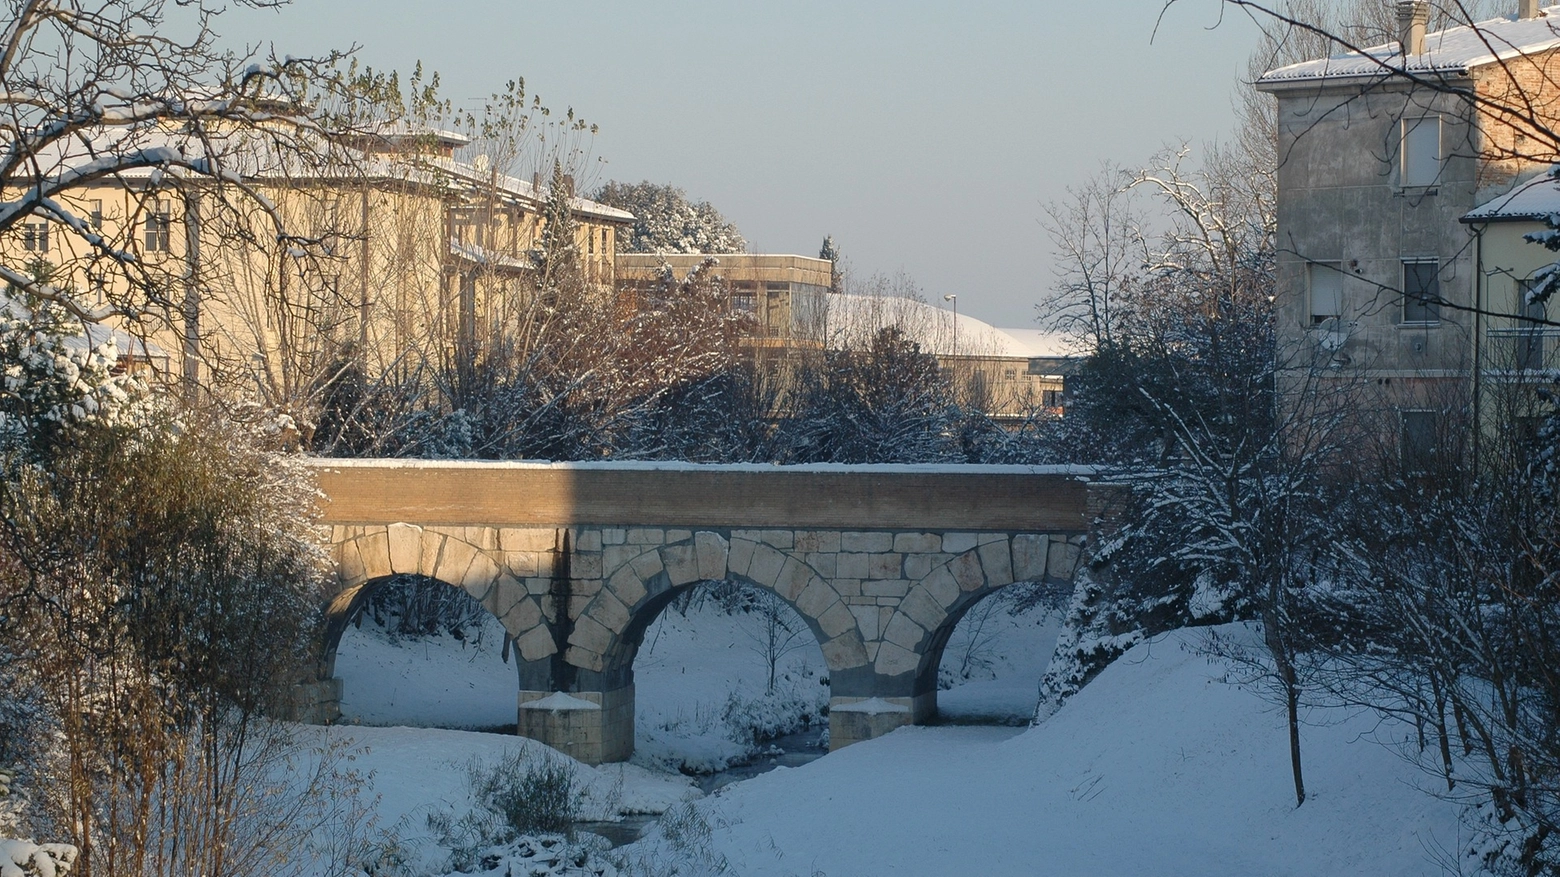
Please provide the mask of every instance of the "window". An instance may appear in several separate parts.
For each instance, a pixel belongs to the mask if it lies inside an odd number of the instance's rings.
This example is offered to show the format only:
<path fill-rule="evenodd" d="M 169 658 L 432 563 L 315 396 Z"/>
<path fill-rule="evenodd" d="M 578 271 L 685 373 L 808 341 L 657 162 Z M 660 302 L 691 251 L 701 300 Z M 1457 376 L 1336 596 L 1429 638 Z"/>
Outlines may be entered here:
<path fill-rule="evenodd" d="M 756 315 L 756 295 L 750 291 L 738 291 L 732 293 L 731 298 L 732 310 L 737 313 L 752 315 Z"/>
<path fill-rule="evenodd" d="M 1441 121 L 1438 116 L 1403 119 L 1400 149 L 1400 185 L 1407 187 L 1420 187 L 1437 185 L 1442 167 L 1441 144 Z"/>
<path fill-rule="evenodd" d="M 168 252 L 171 248 L 171 216 L 168 200 L 159 200 L 152 203 L 152 209 L 145 218 L 144 235 L 145 250 L 149 252 Z"/>
<path fill-rule="evenodd" d="M 1063 408 L 1064 396 L 1063 391 L 1054 389 L 1047 389 L 1042 391 L 1042 407 L 1049 409 Z"/>
<path fill-rule="evenodd" d="M 1004 369 L 1004 379 L 1010 381 L 1017 380 L 1017 369 Z"/>
<path fill-rule="evenodd" d="M 1403 466 L 1408 472 L 1421 473 L 1427 471 L 1436 457 L 1438 413 L 1428 410 L 1405 410 L 1400 412 L 1401 422 L 1401 432 L 1400 447 Z"/>
<path fill-rule="evenodd" d="M 1341 262 L 1313 262 L 1306 265 L 1310 304 L 1310 322 L 1314 325 L 1342 315 L 1343 276 Z"/>
<path fill-rule="evenodd" d="M 1434 323 L 1440 321 L 1439 270 L 1438 260 L 1404 260 L 1402 281 L 1403 297 L 1403 323 Z"/>
<path fill-rule="evenodd" d="M 1524 281 L 1518 285 L 1519 299 L 1517 303 L 1519 315 L 1515 362 L 1514 366 L 1519 369 L 1542 369 L 1544 365 L 1544 347 L 1547 313 L 1545 301 L 1529 302 L 1528 295 L 1532 287 L 1531 281 Z"/>
<path fill-rule="evenodd" d="M 103 227 L 103 203 L 102 199 L 92 199 L 87 202 L 89 210 L 89 220 L 91 228 L 101 231 Z"/>
<path fill-rule="evenodd" d="M 28 251 L 33 252 L 45 253 L 49 251 L 49 227 L 46 221 L 23 222 L 22 231 L 23 248 Z"/>

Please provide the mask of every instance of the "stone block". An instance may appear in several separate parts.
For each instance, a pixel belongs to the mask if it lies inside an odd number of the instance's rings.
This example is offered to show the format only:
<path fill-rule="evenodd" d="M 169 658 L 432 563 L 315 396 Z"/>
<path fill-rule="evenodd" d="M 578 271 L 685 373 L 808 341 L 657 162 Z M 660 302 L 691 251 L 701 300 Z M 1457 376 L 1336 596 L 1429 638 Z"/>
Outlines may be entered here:
<path fill-rule="evenodd" d="M 794 549 L 803 552 L 836 553 L 841 550 L 841 537 L 839 531 L 825 530 L 823 531 L 797 531 L 794 535 Z"/>
<path fill-rule="evenodd" d="M 680 543 L 665 545 L 659 550 L 670 582 L 674 587 L 694 582 L 700 580 L 695 547 L 691 544 Z"/>
<path fill-rule="evenodd" d="M 367 577 L 357 540 L 349 540 L 338 544 L 336 550 L 338 570 L 338 575 L 342 583 L 349 586 L 362 583 Z"/>
<path fill-rule="evenodd" d="M 1047 564 L 1047 575 L 1052 578 L 1064 580 L 1072 580 L 1081 555 L 1081 550 L 1079 546 L 1067 543 L 1057 543 L 1053 542 L 1050 548 Z"/>
<path fill-rule="evenodd" d="M 464 541 L 483 551 L 490 551 L 499 549 L 497 528 L 485 526 L 469 526 L 463 528 L 460 537 Z"/>
<path fill-rule="evenodd" d="M 1015 581 L 1037 581 L 1045 577 L 1046 571 L 1047 552 L 1049 543 L 1047 536 L 1030 534 L 1020 534 L 1013 537 L 1011 543 L 1012 569 Z"/>
<path fill-rule="evenodd" d="M 727 577 L 727 561 L 729 550 L 729 542 L 717 533 L 706 531 L 699 531 L 694 538 L 698 578 L 705 580 L 721 580 Z"/>
<path fill-rule="evenodd" d="M 733 535 L 729 548 L 728 561 L 728 574 L 732 575 L 745 576 L 749 575 L 749 566 L 757 543 L 749 539 L 739 538 Z"/>
<path fill-rule="evenodd" d="M 977 550 L 988 586 L 1000 586 L 1014 582 L 1011 564 L 1011 555 L 1006 540 L 984 543 Z"/>
<path fill-rule="evenodd" d="M 865 596 L 903 598 L 910 590 L 910 581 L 902 579 L 892 579 L 890 580 L 869 580 L 862 583 L 862 592 Z"/>
<path fill-rule="evenodd" d="M 480 595 L 469 587 L 466 591 L 482 603 L 483 607 L 496 618 L 502 618 L 515 603 L 528 596 L 524 584 L 508 574 L 501 574 L 486 584 Z"/>
<path fill-rule="evenodd" d="M 528 593 L 534 596 L 544 595 L 550 593 L 552 582 L 551 578 L 533 576 L 525 579 L 526 588 Z"/>
<path fill-rule="evenodd" d="M 853 596 L 861 596 L 862 580 L 854 578 L 841 578 L 835 577 L 831 579 L 831 584 L 842 597 Z"/>
<path fill-rule="evenodd" d="M 625 543 L 626 539 L 626 530 L 623 528 L 605 528 L 601 531 L 603 545 L 621 545 Z"/>
<path fill-rule="evenodd" d="M 785 599 L 793 602 L 797 601 L 805 588 L 816 579 L 809 566 L 793 557 L 786 556 L 780 572 L 776 577 L 772 586 L 776 593 Z"/>
<path fill-rule="evenodd" d="M 602 655 L 575 645 L 569 645 L 565 651 L 565 660 L 574 666 L 596 672 L 602 671 L 606 665 Z"/>
<path fill-rule="evenodd" d="M 851 608 L 842 602 L 836 601 L 818 616 L 818 625 L 823 631 L 825 636 L 832 638 L 859 626 Z"/>
<path fill-rule="evenodd" d="M 897 612 L 892 618 L 884 631 L 882 639 L 906 649 L 915 649 L 921 642 L 925 635 L 925 630 L 902 612 Z"/>
<path fill-rule="evenodd" d="M 418 571 L 421 575 L 434 577 L 443 546 L 447 540 L 446 536 L 431 529 L 426 529 L 421 544 L 421 551 L 419 560 Z"/>
<path fill-rule="evenodd" d="M 526 661 L 534 661 L 543 659 L 555 654 L 557 650 L 550 629 L 544 625 L 532 627 L 533 628 L 516 638 L 515 645 L 521 658 Z"/>
<path fill-rule="evenodd" d="M 961 592 L 959 585 L 949 570 L 945 567 L 941 567 L 926 576 L 921 582 L 921 586 L 926 589 L 927 593 L 945 609 L 951 606 L 958 598 Z"/>
<path fill-rule="evenodd" d="M 488 587 L 501 575 L 501 570 L 497 563 L 485 552 L 477 551 L 473 556 L 459 584 L 470 593 L 474 593 L 479 589 L 485 592 Z"/>
<path fill-rule="evenodd" d="M 813 577 L 795 600 L 797 608 L 805 615 L 814 618 L 821 618 L 822 614 L 832 605 L 838 602 L 839 598 L 836 592 L 826 583 L 821 579 Z"/>
<path fill-rule="evenodd" d="M 619 569 L 611 578 L 608 583 L 608 587 L 625 606 L 635 606 L 646 596 L 646 589 L 630 565 Z"/>
<path fill-rule="evenodd" d="M 759 541 L 781 550 L 791 550 L 794 546 L 794 533 L 790 530 L 764 530 L 759 532 Z"/>
<path fill-rule="evenodd" d="M 866 652 L 869 662 L 875 661 L 878 652 L 882 644 L 879 640 L 865 643 Z"/>
<path fill-rule="evenodd" d="M 660 529 L 644 528 L 628 528 L 626 535 L 627 542 L 631 544 L 650 545 L 658 545 L 664 542 L 664 531 Z"/>
<path fill-rule="evenodd" d="M 911 590 L 900 605 L 900 611 L 926 630 L 935 630 L 946 620 L 947 614 L 941 605 L 929 595 L 925 589 L 919 587 Z"/>
<path fill-rule="evenodd" d="M 537 575 L 539 571 L 538 555 L 533 552 L 504 552 L 504 559 L 505 565 L 511 573 L 517 577 L 524 577 Z"/>
<path fill-rule="evenodd" d="M 543 552 L 557 549 L 557 531 L 551 528 L 500 528 L 498 532 L 499 547 L 506 552 L 514 551 Z"/>
<path fill-rule="evenodd" d="M 891 553 L 877 553 L 868 555 L 868 578 L 875 579 L 896 579 L 904 577 L 903 566 L 903 554 Z"/>
<path fill-rule="evenodd" d="M 836 557 L 837 576 L 845 578 L 865 579 L 869 577 L 869 555 L 862 553 L 840 553 Z"/>
<path fill-rule="evenodd" d="M 978 543 L 976 533 L 945 533 L 942 538 L 942 549 L 943 553 L 957 554 L 965 552 L 975 548 Z"/>
<path fill-rule="evenodd" d="M 600 552 L 580 550 L 574 553 L 570 560 L 570 578 L 589 579 L 600 579 L 603 575 L 603 556 Z"/>
<path fill-rule="evenodd" d="M 357 540 L 367 579 L 377 579 L 387 577 L 393 573 L 389 557 L 389 543 L 387 531 L 382 528 L 370 528 Z"/>
<path fill-rule="evenodd" d="M 892 620 L 894 615 L 897 611 L 897 607 L 883 606 L 879 605 L 873 607 L 878 614 L 878 627 L 880 631 L 885 631 Z"/>
<path fill-rule="evenodd" d="M 568 639 L 568 643 L 599 655 L 606 654 L 615 638 L 611 630 L 587 615 L 576 619 L 574 628 Z"/>
<path fill-rule="evenodd" d="M 630 619 L 629 610 L 609 591 L 598 594 L 587 614 L 615 634 L 621 634 L 626 627 Z"/>
<path fill-rule="evenodd" d="M 978 556 L 973 551 L 958 556 L 945 567 L 950 571 L 962 590 L 967 591 L 975 590 L 984 586 L 985 582 Z"/>
<path fill-rule="evenodd" d="M 883 642 L 874 661 L 874 670 L 880 675 L 892 677 L 915 672 L 919 665 L 918 656 L 909 649 L 901 647 L 892 642 Z"/>
<path fill-rule="evenodd" d="M 773 588 L 782 568 L 790 558 L 768 545 L 760 544 L 755 546 L 749 567 L 748 578 L 758 584 Z"/>
<path fill-rule="evenodd" d="M 899 533 L 894 535 L 893 550 L 900 553 L 933 553 L 942 551 L 941 545 L 942 541 L 940 535 L 927 533 Z"/>
<path fill-rule="evenodd" d="M 592 552 L 602 550 L 603 544 L 601 530 L 592 528 L 575 529 L 571 547 L 576 551 L 588 551 Z"/>
<path fill-rule="evenodd" d="M 412 574 L 418 573 L 423 532 L 422 528 L 411 524 L 395 523 L 387 527 L 388 549 L 392 573 Z"/>
<path fill-rule="evenodd" d="M 522 635 L 541 623 L 542 617 L 540 608 L 534 599 L 526 597 L 514 604 L 500 619 L 506 630 L 513 636 Z"/>
<path fill-rule="evenodd" d="M 844 706 L 834 706 L 831 701 L 830 720 L 830 747 L 832 751 L 881 737 L 900 727 L 911 724 L 912 715 L 910 708 L 857 710 Z"/>
<path fill-rule="evenodd" d="M 641 581 L 647 581 L 663 570 L 664 566 L 659 551 L 651 550 L 644 553 L 633 559 L 628 566 L 637 574 Z"/>
<path fill-rule="evenodd" d="M 606 544 L 603 553 L 603 574 L 610 576 L 617 572 L 621 567 L 643 552 L 643 547 L 620 544 Z"/>
<path fill-rule="evenodd" d="M 904 577 L 914 580 L 920 580 L 929 574 L 932 570 L 945 564 L 952 557 L 944 553 L 907 554 L 904 561 Z"/>
<path fill-rule="evenodd" d="M 576 595 L 582 595 L 591 596 L 601 591 L 603 586 L 603 581 L 598 578 L 594 579 L 569 579 L 569 585 L 570 593 Z"/>
<path fill-rule="evenodd" d="M 447 538 L 443 550 L 440 555 L 433 577 L 449 584 L 460 585 L 464 582 L 466 572 L 479 552 L 476 548 L 463 540 Z"/>
<path fill-rule="evenodd" d="M 848 607 L 855 620 L 857 626 L 863 639 L 869 642 L 878 639 L 880 634 L 879 609 L 875 606 L 858 606 L 854 605 Z"/>
<path fill-rule="evenodd" d="M 809 566 L 813 568 L 817 574 L 826 578 L 834 578 L 837 574 L 837 553 L 809 552 L 804 555 L 805 560 Z"/>
<path fill-rule="evenodd" d="M 682 529 L 670 529 L 665 532 L 665 542 L 669 544 L 682 542 L 690 540 L 693 534 L 690 530 Z"/>
<path fill-rule="evenodd" d="M 824 643 L 821 647 L 827 666 L 833 671 L 850 669 L 866 665 L 868 661 L 863 643 L 850 631 Z"/>
<path fill-rule="evenodd" d="M 841 550 L 848 552 L 857 552 L 874 553 L 891 551 L 893 544 L 893 534 L 885 532 L 865 532 L 850 531 L 841 533 Z"/>

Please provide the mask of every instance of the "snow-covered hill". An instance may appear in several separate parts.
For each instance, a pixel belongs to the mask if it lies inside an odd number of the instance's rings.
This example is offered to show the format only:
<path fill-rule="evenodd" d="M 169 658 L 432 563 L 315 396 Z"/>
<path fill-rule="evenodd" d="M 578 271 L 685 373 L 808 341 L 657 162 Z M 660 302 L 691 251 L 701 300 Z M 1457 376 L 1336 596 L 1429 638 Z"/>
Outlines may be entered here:
<path fill-rule="evenodd" d="M 1302 736 L 1310 800 L 1298 810 L 1294 804 L 1283 718 L 1256 694 L 1225 682 L 1222 668 L 1196 652 L 1202 632 L 1182 631 L 1132 650 L 1042 725 L 1017 733 L 1001 729 L 948 727 L 906 728 L 796 769 L 775 771 L 726 789 L 696 806 L 711 829 L 712 849 L 743 875 L 981 875 L 1060 875 L 1185 875 L 1241 877 L 1291 875 L 1423 875 L 1442 872 L 1435 859 L 1458 848 L 1458 809 L 1420 790 L 1434 785 L 1384 743 L 1405 742 L 1412 729 L 1339 710 L 1314 711 Z"/>

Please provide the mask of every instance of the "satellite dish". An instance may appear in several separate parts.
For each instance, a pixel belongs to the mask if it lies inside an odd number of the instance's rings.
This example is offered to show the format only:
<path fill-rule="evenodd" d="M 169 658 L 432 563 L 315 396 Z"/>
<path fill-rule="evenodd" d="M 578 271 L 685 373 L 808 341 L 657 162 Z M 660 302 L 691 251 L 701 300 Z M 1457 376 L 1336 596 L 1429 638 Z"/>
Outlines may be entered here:
<path fill-rule="evenodd" d="M 1353 324 L 1349 321 L 1345 321 L 1337 317 L 1330 317 L 1318 324 L 1318 344 L 1324 350 L 1331 353 L 1341 350 L 1347 343 L 1353 332 Z"/>

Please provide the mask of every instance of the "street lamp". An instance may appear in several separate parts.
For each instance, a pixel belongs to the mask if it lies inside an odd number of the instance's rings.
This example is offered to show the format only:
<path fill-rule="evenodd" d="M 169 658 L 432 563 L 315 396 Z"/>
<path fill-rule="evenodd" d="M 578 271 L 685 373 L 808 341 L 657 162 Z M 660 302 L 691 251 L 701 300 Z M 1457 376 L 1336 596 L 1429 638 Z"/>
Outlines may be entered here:
<path fill-rule="evenodd" d="M 957 324 L 957 302 L 958 296 L 955 294 L 945 294 L 944 301 L 952 303 L 953 319 L 953 336 L 951 356 L 956 358 L 957 354 L 958 331 Z"/>

